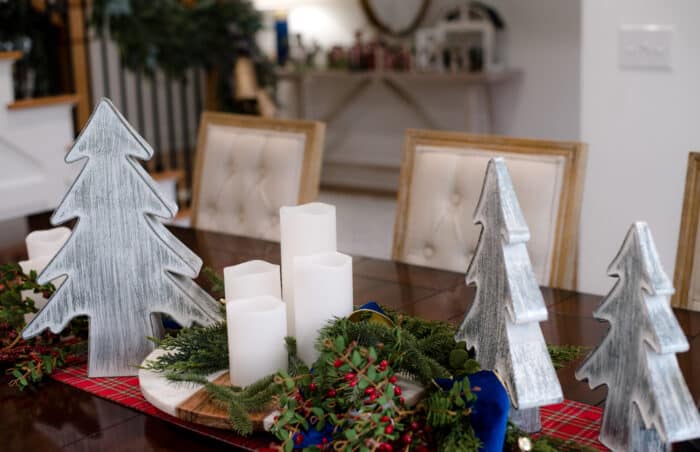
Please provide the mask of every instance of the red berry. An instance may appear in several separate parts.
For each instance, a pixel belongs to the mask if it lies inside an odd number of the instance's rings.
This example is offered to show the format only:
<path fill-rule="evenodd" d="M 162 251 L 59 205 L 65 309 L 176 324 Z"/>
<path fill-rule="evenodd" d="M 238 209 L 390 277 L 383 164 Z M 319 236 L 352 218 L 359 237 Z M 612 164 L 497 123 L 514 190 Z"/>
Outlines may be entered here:
<path fill-rule="evenodd" d="M 328 443 L 328 439 L 325 437 L 323 437 L 321 441 L 323 443 L 321 444 L 326 444 Z"/>
<path fill-rule="evenodd" d="M 327 393 L 327 396 L 330 397 L 334 397 L 338 394 L 337 393 L 335 389 L 329 389 Z"/>
<path fill-rule="evenodd" d="M 399 402 L 402 406 L 405 405 L 405 401 L 404 397 L 400 397 L 399 400 Z"/>
<path fill-rule="evenodd" d="M 304 437 L 303 434 L 300 433 L 296 435 L 294 441 L 297 445 L 299 445 L 304 441 Z"/>
<path fill-rule="evenodd" d="M 392 384 L 395 384 L 397 380 L 397 377 L 394 375 L 389 378 L 389 382 Z"/>
<path fill-rule="evenodd" d="M 356 379 L 351 381 L 347 384 L 351 387 L 353 387 L 357 385 L 358 381 Z"/>
<path fill-rule="evenodd" d="M 342 359 L 339 358 L 334 361 L 334 367 L 337 368 L 341 367 L 343 364 L 343 363 Z"/>
<path fill-rule="evenodd" d="M 310 383 L 309 387 L 310 391 L 315 391 L 317 390 L 317 386 L 314 382 Z"/>
<path fill-rule="evenodd" d="M 381 422 L 385 423 L 390 421 L 390 418 L 386 415 L 385 415 L 380 418 L 380 422 Z"/>
<path fill-rule="evenodd" d="M 352 372 L 348 372 L 344 377 L 346 381 L 350 381 L 354 379 L 356 375 Z"/>
<path fill-rule="evenodd" d="M 366 395 L 370 395 L 374 393 L 375 391 L 374 387 L 367 387 L 364 392 Z"/>
<path fill-rule="evenodd" d="M 400 386 L 395 386 L 394 389 L 394 395 L 399 396 L 402 394 L 402 391 Z"/>
<path fill-rule="evenodd" d="M 374 401 L 377 399 L 377 395 L 376 393 L 372 393 L 369 397 L 369 400 L 373 402 Z"/>
<path fill-rule="evenodd" d="M 381 445 L 380 443 L 379 450 L 380 450 L 384 452 L 392 452 L 393 450 L 393 448 L 391 444 L 387 443 L 382 443 Z"/>
<path fill-rule="evenodd" d="M 386 360 L 382 360 L 379 364 L 380 370 L 385 371 L 388 365 L 388 361 Z"/>
<path fill-rule="evenodd" d="M 412 437 L 410 433 L 405 433 L 407 434 L 402 435 L 402 442 L 405 444 L 410 444 L 412 441 Z"/>
<path fill-rule="evenodd" d="M 414 421 L 410 423 L 410 426 L 411 430 L 416 431 L 420 429 L 420 426 L 418 422 Z"/>
<path fill-rule="evenodd" d="M 394 426 L 390 424 L 385 427 L 385 433 L 389 435 L 393 433 L 394 427 Z"/>

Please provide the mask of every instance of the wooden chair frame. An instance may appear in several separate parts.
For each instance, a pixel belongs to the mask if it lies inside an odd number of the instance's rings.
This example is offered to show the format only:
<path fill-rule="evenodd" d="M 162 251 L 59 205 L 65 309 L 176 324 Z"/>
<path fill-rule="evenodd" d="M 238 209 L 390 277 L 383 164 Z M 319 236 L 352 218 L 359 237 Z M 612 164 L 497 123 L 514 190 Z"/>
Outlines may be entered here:
<path fill-rule="evenodd" d="M 203 168 L 207 137 L 206 131 L 210 124 L 233 127 L 295 133 L 303 133 L 306 137 L 298 200 L 300 204 L 314 201 L 318 198 L 325 131 L 325 124 L 318 121 L 278 119 L 205 111 L 201 114 L 194 174 L 192 204 L 192 226 L 196 227 L 197 223 L 198 207 L 201 180 Z"/>
<path fill-rule="evenodd" d="M 500 153 L 558 156 L 565 157 L 564 181 L 565 182 L 559 204 L 550 279 L 547 285 L 567 289 L 575 289 L 577 284 L 577 268 L 578 242 L 581 204 L 587 152 L 586 144 L 578 142 L 549 141 L 429 130 L 408 129 L 405 136 L 402 161 L 392 256 L 393 260 L 400 260 L 403 255 L 410 208 L 410 189 L 412 185 L 414 161 L 416 147 L 420 145 L 459 148 L 472 148 L 494 152 L 494 156 Z"/>
<path fill-rule="evenodd" d="M 674 281 L 675 293 L 672 298 L 672 305 L 680 308 L 700 310 L 700 306 L 691 304 L 689 293 L 693 270 L 697 235 L 700 212 L 700 152 L 689 152 L 682 212 L 674 275 Z"/>

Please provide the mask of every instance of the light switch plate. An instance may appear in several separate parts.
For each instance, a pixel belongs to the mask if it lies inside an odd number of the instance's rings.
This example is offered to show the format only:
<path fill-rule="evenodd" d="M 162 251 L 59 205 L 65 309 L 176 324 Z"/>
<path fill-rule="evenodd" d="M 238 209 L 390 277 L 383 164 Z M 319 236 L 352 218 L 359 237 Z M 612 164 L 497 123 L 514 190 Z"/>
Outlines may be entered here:
<path fill-rule="evenodd" d="M 674 29 L 672 25 L 663 25 L 648 24 L 644 25 L 624 25 L 620 27 L 618 55 L 620 68 L 637 69 L 671 69 L 671 54 Z"/>

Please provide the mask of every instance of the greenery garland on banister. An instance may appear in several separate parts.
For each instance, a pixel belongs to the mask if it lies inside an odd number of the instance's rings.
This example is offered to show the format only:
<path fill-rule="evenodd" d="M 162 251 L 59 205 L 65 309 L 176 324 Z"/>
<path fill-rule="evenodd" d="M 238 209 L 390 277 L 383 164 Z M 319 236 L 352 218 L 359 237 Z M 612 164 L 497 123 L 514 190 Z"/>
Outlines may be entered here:
<path fill-rule="evenodd" d="M 207 381 L 205 375 L 228 367 L 227 325 L 223 322 L 211 326 L 182 329 L 177 335 L 154 341 L 169 353 L 145 364 L 148 369 L 164 373 L 169 380 L 203 384 L 215 401 L 226 407 L 233 430 L 245 436 L 254 432 L 250 414 L 277 410 L 270 431 L 281 442 L 280 449 L 371 451 L 411 450 L 466 451 L 479 449 L 479 442 L 468 423 L 471 403 L 479 396 L 470 387 L 468 378 L 460 379 L 479 370 L 479 365 L 467 351 L 466 344 L 454 342 L 454 326 L 441 322 L 424 320 L 385 310 L 392 325 L 371 321 L 371 313 L 362 313 L 359 319 L 336 318 L 320 331 L 317 343 L 320 356 L 313 364 L 313 373 L 298 357 L 294 338 L 287 338 L 289 364 L 287 372 L 280 371 L 244 388 L 219 386 Z M 530 438 L 511 425 L 507 432 L 507 450 L 518 450 L 523 441 L 528 441 L 533 452 L 592 450 L 576 444 L 547 437 Z M 426 394 L 415 406 L 405 406 L 400 379 L 410 377 L 426 387 Z M 549 347 L 556 367 L 561 367 L 581 354 L 583 347 Z M 443 390 L 434 383 L 436 378 L 456 378 L 451 390 Z"/>
<path fill-rule="evenodd" d="M 273 64 L 258 47 L 255 39 L 256 33 L 262 29 L 262 15 L 249 0 L 92 0 L 91 24 L 99 34 L 107 36 L 117 44 L 123 65 L 131 70 L 151 75 L 158 69 L 176 79 L 184 79 L 187 71 L 192 68 L 200 68 L 218 74 L 217 96 L 222 103 L 221 107 L 228 111 L 240 111 L 231 94 L 234 90 L 232 73 L 237 57 L 247 56 L 253 61 L 258 83 L 264 87 L 273 86 L 275 78 Z"/>

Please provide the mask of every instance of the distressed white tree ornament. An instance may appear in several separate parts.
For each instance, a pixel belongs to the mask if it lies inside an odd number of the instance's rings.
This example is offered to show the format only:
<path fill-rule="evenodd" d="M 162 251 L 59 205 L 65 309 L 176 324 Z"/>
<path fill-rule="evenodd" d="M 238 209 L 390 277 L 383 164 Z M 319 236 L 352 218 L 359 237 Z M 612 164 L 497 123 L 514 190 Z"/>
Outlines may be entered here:
<path fill-rule="evenodd" d="M 476 358 L 484 369 L 496 371 L 504 380 L 514 409 L 511 416 L 512 420 L 526 431 L 532 432 L 540 429 L 539 407 L 563 400 L 562 391 L 538 322 L 547 321 L 548 313 L 533 271 L 526 245 L 530 237 L 529 231 L 524 219 L 503 158 L 494 158 L 489 161 L 480 197 L 474 215 L 474 223 L 483 226 L 476 249 L 467 271 L 465 283 L 476 285 L 475 298 L 456 335 L 456 340 L 463 341 L 475 348 Z"/>
<path fill-rule="evenodd" d="M 39 280 L 43 284 L 67 275 L 66 280 L 23 332 L 24 339 L 36 336 L 47 328 L 56 333 L 64 329 L 73 317 L 85 315 L 89 317 L 88 372 L 90 377 L 128 375 L 137 375 L 137 367 L 154 348 L 147 336 L 160 336 L 162 328 L 160 313 L 169 315 L 182 325 L 208 324 L 220 319 L 218 303 L 191 280 L 198 275 L 203 262 L 163 226 L 157 217 L 168 219 L 177 214 L 177 207 L 160 194 L 154 182 L 136 159 L 146 160 L 152 158 L 153 150 L 133 129 L 108 99 L 102 99 L 65 159 L 69 163 L 87 159 L 85 165 L 51 218 L 53 226 L 78 218 L 68 240 L 40 275 Z"/>
<path fill-rule="evenodd" d="M 603 384 L 609 386 L 599 440 L 613 451 L 668 451 L 671 443 L 700 437 L 700 416 L 679 368 L 675 354 L 689 350 L 689 344 L 672 311 L 669 299 L 674 290 L 660 263 L 651 233 L 646 223 L 638 222 L 631 226 L 618 253 L 608 268 L 608 275 L 619 279 L 594 313 L 594 317 L 611 323 L 610 331 L 597 348 L 590 353 L 576 373 L 576 379 L 587 379 L 592 389 Z"/>

